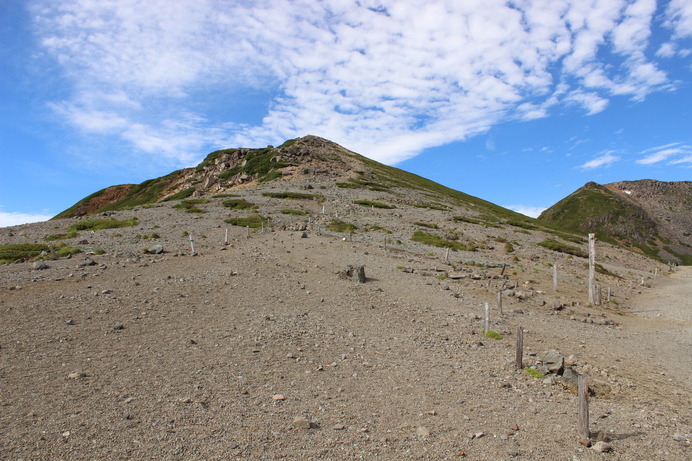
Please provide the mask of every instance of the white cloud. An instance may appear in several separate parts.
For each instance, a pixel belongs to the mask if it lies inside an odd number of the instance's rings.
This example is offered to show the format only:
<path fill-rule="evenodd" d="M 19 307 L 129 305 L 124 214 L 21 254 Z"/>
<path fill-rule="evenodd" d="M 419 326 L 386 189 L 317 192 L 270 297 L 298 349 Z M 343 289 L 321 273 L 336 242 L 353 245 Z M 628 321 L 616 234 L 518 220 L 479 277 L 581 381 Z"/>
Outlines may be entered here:
<path fill-rule="evenodd" d="M 684 157 L 692 153 L 692 146 L 686 145 L 679 143 L 674 143 L 662 146 L 643 151 L 642 154 L 648 154 L 643 158 L 637 160 L 636 163 L 644 165 L 649 165 L 661 162 L 669 159 L 673 157 L 682 155 L 683 157 L 676 160 L 672 160 L 669 164 L 682 164 L 687 162 L 688 157 Z"/>
<path fill-rule="evenodd" d="M 666 10 L 667 25 L 674 30 L 676 37 L 688 37 L 692 36 L 692 4 L 687 0 L 671 0 Z"/>
<path fill-rule="evenodd" d="M 610 166 L 612 164 L 620 160 L 620 156 L 614 155 L 612 151 L 611 151 L 600 154 L 600 156 L 579 166 L 578 168 L 584 170 L 590 170 L 598 168 Z"/>
<path fill-rule="evenodd" d="M 0 211 L 0 227 L 5 227 L 37 222 L 46 221 L 53 217 L 49 215 L 39 214 L 32 214 L 16 212 L 6 212 Z"/>
<path fill-rule="evenodd" d="M 50 107 L 66 121 L 87 133 L 114 136 L 131 144 L 138 153 L 189 162 L 196 149 L 221 145 L 263 145 L 310 133 L 323 136 L 389 164 L 417 155 L 422 149 L 468 138 L 508 119 L 529 120 L 544 117 L 556 106 L 575 103 L 591 115 L 606 110 L 610 98 L 620 94 L 640 101 L 651 92 L 669 87 L 668 76 L 646 57 L 656 5 L 653 0 L 522 0 L 509 3 L 504 0 L 434 1 L 373 1 L 315 0 L 240 2 L 213 0 L 121 0 L 113 2 L 35 0 L 37 33 L 45 50 L 57 61 L 72 85 L 65 100 L 51 102 Z M 247 90 L 262 92 L 270 99 L 260 123 L 241 125 L 198 115 L 237 105 L 237 95 Z M 667 19 L 678 35 L 684 33 L 688 7 L 673 0 L 667 10 Z M 603 60 L 607 53 L 622 55 L 622 62 Z"/>
<path fill-rule="evenodd" d="M 509 205 L 509 206 L 504 207 L 529 217 L 536 218 L 544 211 L 548 208 L 544 207 L 540 207 L 523 205 Z"/>

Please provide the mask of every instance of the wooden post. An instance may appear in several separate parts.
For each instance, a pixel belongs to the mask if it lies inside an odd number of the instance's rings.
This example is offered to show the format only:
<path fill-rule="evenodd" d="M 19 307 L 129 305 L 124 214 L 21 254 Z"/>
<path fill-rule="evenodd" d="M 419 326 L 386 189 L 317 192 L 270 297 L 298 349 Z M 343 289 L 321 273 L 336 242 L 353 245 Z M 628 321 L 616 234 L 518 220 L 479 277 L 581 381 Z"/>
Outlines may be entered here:
<path fill-rule="evenodd" d="M 228 228 L 226 228 L 225 233 L 224 245 L 228 245 L 229 241 L 228 243 Z"/>
<path fill-rule="evenodd" d="M 589 298 L 589 303 L 595 306 L 596 302 L 596 296 L 594 283 L 595 279 L 595 234 L 589 232 L 588 236 L 589 240 L 589 270 L 588 274 L 589 278 L 588 282 Z"/>
<path fill-rule="evenodd" d="M 261 233 L 264 233 L 264 228 L 263 221 L 261 221 Z"/>
<path fill-rule="evenodd" d="M 602 288 L 600 284 L 597 285 L 596 299 L 596 303 L 597 305 L 601 305 L 602 303 Z"/>
<path fill-rule="evenodd" d="M 323 216 L 325 213 L 325 207 L 323 204 L 322 211 Z"/>
<path fill-rule="evenodd" d="M 352 242 L 352 237 L 353 233 L 351 232 L 349 232 L 349 242 Z"/>
<path fill-rule="evenodd" d="M 384 249 L 387 250 L 387 239 L 388 238 L 384 237 Z"/>
<path fill-rule="evenodd" d="M 610 303 L 611 293 L 611 287 L 609 286 L 607 290 L 607 295 L 606 302 Z"/>
<path fill-rule="evenodd" d="M 502 296 L 502 292 L 498 290 L 497 294 L 497 298 L 498 310 L 501 317 L 503 314 Z"/>
<path fill-rule="evenodd" d="M 558 276 L 557 273 L 557 265 L 555 264 L 553 264 L 553 291 L 557 291 Z"/>
<path fill-rule="evenodd" d="M 445 258 L 445 262 L 448 262 L 449 256 L 449 248 L 446 249 Z"/>
<path fill-rule="evenodd" d="M 247 234 L 246 234 L 248 238 L 250 235 L 250 227 L 248 226 L 246 226 Z"/>
<path fill-rule="evenodd" d="M 581 373 L 578 377 L 578 432 L 581 438 L 586 439 L 590 439 L 589 420 L 589 410 L 588 387 L 588 377 Z"/>
<path fill-rule="evenodd" d="M 490 314 L 489 303 L 485 301 L 484 305 L 485 311 L 484 332 L 485 333 L 489 332 L 490 330 L 489 326 L 490 318 Z"/>
<path fill-rule="evenodd" d="M 524 331 L 522 326 L 518 326 L 516 332 L 516 354 L 515 365 L 517 369 L 523 369 L 523 335 Z"/>
<path fill-rule="evenodd" d="M 194 242 L 191 234 L 189 234 L 189 240 L 191 247 L 191 256 L 195 256 L 196 253 L 195 252 Z"/>
<path fill-rule="evenodd" d="M 504 263 L 503 262 L 502 269 L 500 274 L 501 278 L 504 274 L 506 268 L 506 264 Z"/>

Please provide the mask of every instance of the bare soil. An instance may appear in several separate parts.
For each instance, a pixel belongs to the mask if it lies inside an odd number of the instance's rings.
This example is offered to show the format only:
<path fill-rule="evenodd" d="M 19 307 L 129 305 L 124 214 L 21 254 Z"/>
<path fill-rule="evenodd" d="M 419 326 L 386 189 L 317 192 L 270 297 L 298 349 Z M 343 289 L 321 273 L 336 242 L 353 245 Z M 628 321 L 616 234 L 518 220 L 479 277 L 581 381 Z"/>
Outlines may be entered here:
<path fill-rule="evenodd" d="M 609 279 L 617 304 L 591 308 L 585 301 L 583 262 L 537 248 L 528 240 L 516 244 L 520 264 L 497 252 L 455 253 L 447 262 L 442 251 L 410 243 L 383 247 L 383 235 L 356 234 L 352 240 L 308 226 L 306 239 L 288 220 L 261 234 L 231 227 L 231 244 L 223 246 L 224 225 L 212 211 L 198 219 L 167 206 L 138 211 L 139 227 L 82 233 L 85 247 L 106 249 L 104 255 L 86 254 L 49 262 L 49 269 L 37 271 L 27 263 L 0 266 L 0 458 L 9 460 L 156 459 L 381 459 L 690 460 L 692 271 L 688 268 L 654 278 L 644 260 L 610 249 L 605 265 L 624 277 Z M 591 437 L 607 440 L 613 450 L 603 455 L 578 443 L 576 392 L 553 377 L 541 380 L 514 368 L 516 327 L 525 328 L 525 366 L 535 365 L 548 349 L 558 349 L 576 370 L 587 374 L 595 392 L 591 399 Z M 0 244 L 40 239 L 55 230 L 53 222 L 2 230 Z M 384 224 L 399 239 L 397 224 L 410 218 L 401 210 L 372 210 L 358 218 Z M 349 265 L 364 265 L 368 282 L 361 284 L 339 275 Z M 483 334 L 483 302 L 492 304 L 491 326 L 503 339 L 490 339 Z M 557 259 L 562 276 L 557 294 L 552 293 L 549 264 Z M 471 265 L 470 258 L 511 264 L 501 277 L 501 267 Z M 162 242 L 167 251 L 160 255 L 144 255 L 141 248 Z M 495 304 L 497 290 L 505 290 L 502 317 Z M 198 255 L 193 257 L 184 230 L 191 230 Z M 161 239 L 144 242 L 134 234 L 161 233 Z M 448 275 L 465 270 L 470 277 L 453 281 Z M 432 220 L 423 209 L 409 219 Z M 511 295 L 510 290 L 530 293 L 526 300 Z M 83 267 L 87 256 L 97 264 Z"/>

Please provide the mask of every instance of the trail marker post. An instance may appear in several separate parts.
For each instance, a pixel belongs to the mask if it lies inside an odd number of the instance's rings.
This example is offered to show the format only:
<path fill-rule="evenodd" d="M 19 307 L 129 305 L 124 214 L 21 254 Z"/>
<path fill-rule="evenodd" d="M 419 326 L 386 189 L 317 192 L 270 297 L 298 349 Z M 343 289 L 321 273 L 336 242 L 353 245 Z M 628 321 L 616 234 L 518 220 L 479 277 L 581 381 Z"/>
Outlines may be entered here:
<path fill-rule="evenodd" d="M 523 369 L 523 337 L 524 331 L 522 326 L 518 326 L 516 332 L 516 348 L 515 367 L 518 369 Z"/>
<path fill-rule="evenodd" d="M 589 298 L 589 303 L 592 305 L 596 305 L 595 274 L 595 234 L 589 232 L 588 236 L 589 242 L 589 272 L 588 274 L 589 278 L 588 282 Z"/>

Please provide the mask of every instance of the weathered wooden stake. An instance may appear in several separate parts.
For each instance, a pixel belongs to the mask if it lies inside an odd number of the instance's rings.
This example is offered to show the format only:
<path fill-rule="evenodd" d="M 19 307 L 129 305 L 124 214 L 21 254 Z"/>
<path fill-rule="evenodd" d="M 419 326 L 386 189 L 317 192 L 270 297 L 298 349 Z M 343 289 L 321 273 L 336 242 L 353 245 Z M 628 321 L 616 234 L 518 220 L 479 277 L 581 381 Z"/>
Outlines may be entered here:
<path fill-rule="evenodd" d="M 557 265 L 555 264 L 553 264 L 553 290 L 556 291 L 557 291 L 558 276 L 557 273 Z"/>
<path fill-rule="evenodd" d="M 191 234 L 189 234 L 189 240 L 191 247 L 191 256 L 195 256 L 195 251 L 194 242 Z"/>
<path fill-rule="evenodd" d="M 502 292 L 498 290 L 497 294 L 497 298 L 498 310 L 501 317 L 503 314 L 502 296 Z"/>
<path fill-rule="evenodd" d="M 384 249 L 387 250 L 387 239 L 388 238 L 384 237 Z"/>
<path fill-rule="evenodd" d="M 486 333 L 491 330 L 489 329 L 490 315 L 490 313 L 489 304 L 490 303 L 486 302 L 484 303 L 485 313 L 484 333 Z"/>
<path fill-rule="evenodd" d="M 515 367 L 518 369 L 523 369 L 523 336 L 524 332 L 523 327 L 519 326 L 518 325 L 516 335 L 516 352 Z"/>
<path fill-rule="evenodd" d="M 445 258 L 445 262 L 448 262 L 449 256 L 449 248 L 446 249 Z"/>
<path fill-rule="evenodd" d="M 607 292 L 607 296 L 606 300 L 609 304 L 610 301 L 611 295 L 611 287 L 608 287 Z"/>
<path fill-rule="evenodd" d="M 261 233 L 264 233 L 264 226 L 262 221 L 261 224 Z"/>
<path fill-rule="evenodd" d="M 224 245 L 228 245 L 229 242 L 228 237 L 229 231 L 227 227 L 225 231 Z"/>
<path fill-rule="evenodd" d="M 588 274 L 589 278 L 588 282 L 589 298 L 589 303 L 595 306 L 596 302 L 596 296 L 594 283 L 595 279 L 595 234 L 589 232 L 588 236 L 589 240 L 589 272 Z"/>
<path fill-rule="evenodd" d="M 506 268 L 506 264 L 504 263 L 503 262 L 502 269 L 500 275 L 501 276 L 503 276 Z"/>
<path fill-rule="evenodd" d="M 353 233 L 351 232 L 349 232 L 349 242 L 352 242 L 352 237 Z"/>
<path fill-rule="evenodd" d="M 247 232 L 247 237 L 251 236 L 250 235 L 250 227 L 248 226 L 246 226 Z"/>
<path fill-rule="evenodd" d="M 602 303 L 602 288 L 600 284 L 598 284 L 597 287 L 596 301 L 598 305 L 601 305 Z"/>
<path fill-rule="evenodd" d="M 586 439 L 590 439 L 589 418 L 589 409 L 588 386 L 588 377 L 581 373 L 578 377 L 578 432 L 581 438 Z"/>
<path fill-rule="evenodd" d="M 323 216 L 325 213 L 325 207 L 323 204 L 322 211 Z"/>

